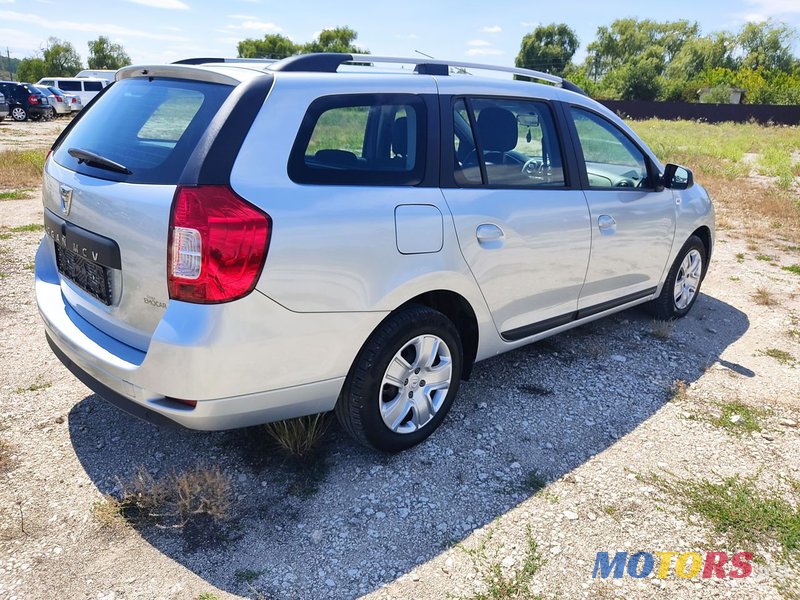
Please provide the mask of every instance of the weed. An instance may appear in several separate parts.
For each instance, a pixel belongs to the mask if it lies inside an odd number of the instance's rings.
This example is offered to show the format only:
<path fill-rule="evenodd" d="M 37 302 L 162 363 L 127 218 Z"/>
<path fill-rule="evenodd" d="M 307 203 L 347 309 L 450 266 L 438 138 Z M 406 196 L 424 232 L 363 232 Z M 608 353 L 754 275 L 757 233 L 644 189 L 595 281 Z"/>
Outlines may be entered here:
<path fill-rule="evenodd" d="M 651 325 L 650 330 L 651 335 L 661 340 L 665 340 L 669 339 L 673 331 L 675 324 L 673 320 L 654 320 Z"/>
<path fill-rule="evenodd" d="M 782 267 L 782 270 L 790 272 L 797 275 L 800 275 L 800 264 L 792 264 L 794 265 L 786 266 Z"/>
<path fill-rule="evenodd" d="M 223 521 L 228 518 L 232 503 L 232 492 L 230 478 L 217 467 L 197 467 L 182 473 L 171 473 L 158 481 L 143 467 L 139 468 L 129 480 L 119 482 L 122 490 L 119 502 L 126 519 L 131 520 L 139 519 L 161 523 L 166 522 L 176 527 L 182 527 L 195 518 L 203 516 L 208 517 L 214 521 Z"/>
<path fill-rule="evenodd" d="M 741 280 L 740 277 L 736 276 L 730 276 L 729 279 L 731 281 L 737 282 Z"/>
<path fill-rule="evenodd" d="M 257 580 L 265 571 L 257 571 L 249 569 L 235 571 L 234 576 L 237 581 L 241 583 L 251 583 Z"/>
<path fill-rule="evenodd" d="M 7 150 L 0 153 L 0 163 L 4 166 L 0 171 L 0 186 L 4 187 L 33 186 L 41 184 L 44 161 L 49 148 L 44 148 L 33 150 Z"/>
<path fill-rule="evenodd" d="M 482 573 L 481 577 L 486 590 L 472 596 L 469 600 L 533 600 L 541 597 L 533 594 L 530 588 L 531 579 L 541 568 L 545 562 L 539 553 L 537 544 L 532 535 L 530 527 L 527 527 L 525 554 L 519 567 L 515 569 L 511 568 L 505 568 L 496 556 L 489 558 L 486 552 L 486 545 L 483 541 L 478 549 L 470 553 L 475 568 Z"/>
<path fill-rule="evenodd" d="M 93 516 L 101 527 L 109 529 L 120 529 L 128 525 L 124 512 L 125 508 L 122 503 L 111 495 L 105 495 L 103 499 L 94 503 L 91 510 Z"/>
<path fill-rule="evenodd" d="M 718 482 L 689 480 L 668 481 L 655 475 L 649 479 L 663 491 L 680 500 L 689 514 L 697 514 L 710 523 L 714 530 L 726 537 L 732 547 L 742 548 L 750 546 L 776 543 L 782 548 L 786 559 L 800 553 L 800 510 L 797 506 L 800 496 L 796 489 L 791 492 L 794 497 L 791 503 L 778 492 L 760 490 L 752 478 L 741 478 L 737 475 L 725 478 Z"/>
<path fill-rule="evenodd" d="M 44 231 L 44 225 L 40 223 L 34 223 L 10 228 L 11 233 L 34 232 Z"/>
<path fill-rule="evenodd" d="M 753 296 L 753 300 L 758 304 L 764 306 L 775 306 L 778 302 L 769 290 L 763 287 L 759 287 Z"/>
<path fill-rule="evenodd" d="M 747 250 L 752 251 L 754 251 L 758 250 L 758 244 L 754 241 L 752 240 L 748 240 L 746 246 Z"/>
<path fill-rule="evenodd" d="M 545 488 L 547 484 L 547 481 L 545 477 L 535 470 L 530 470 L 522 481 L 522 489 L 527 492 L 535 494 L 539 492 Z"/>
<path fill-rule="evenodd" d="M 687 384 L 684 380 L 678 379 L 672 383 L 669 389 L 670 395 L 670 401 L 683 401 L 687 400 L 688 396 L 688 388 Z"/>
<path fill-rule="evenodd" d="M 15 393 L 20 394 L 27 392 L 35 392 L 47 389 L 51 387 L 52 383 L 43 380 L 40 374 L 35 381 L 27 387 L 16 388 Z"/>
<path fill-rule="evenodd" d="M 263 427 L 277 444 L 292 456 L 302 457 L 312 452 L 322 438 L 328 427 L 329 421 L 325 413 L 321 413 L 267 424 Z"/>
<path fill-rule="evenodd" d="M 618 508 L 612 505 L 606 505 L 601 507 L 601 511 L 613 519 L 619 522 L 619 514 L 620 512 Z"/>
<path fill-rule="evenodd" d="M 12 238 L 13 237 L 12 234 L 5 232 L 0 231 L 0 240 L 7 240 Z"/>
<path fill-rule="evenodd" d="M 762 254 L 757 254 L 755 257 L 756 260 L 766 262 L 771 262 L 775 260 L 774 257 L 768 255 Z"/>
<path fill-rule="evenodd" d="M 736 434 L 748 433 L 761 431 L 760 418 L 768 414 L 766 410 L 757 409 L 737 401 L 732 401 L 717 404 L 720 408 L 720 415 L 710 420 L 712 424 Z"/>
<path fill-rule="evenodd" d="M 772 358 L 776 360 L 782 364 L 792 364 L 795 362 L 795 358 L 793 355 L 786 351 L 774 348 L 769 348 L 763 352 L 764 355 Z"/>
<path fill-rule="evenodd" d="M 745 258 L 745 254 L 743 253 L 736 253 L 736 255 L 735 256 L 738 263 L 743 263 Z"/>
<path fill-rule="evenodd" d="M 6 200 L 23 199 L 28 192 L 33 191 L 29 189 L 16 189 L 4 192 L 0 192 L 0 200 Z"/>
<path fill-rule="evenodd" d="M 209 592 L 203 592 L 198 595 L 198 596 L 197 600 L 219 600 L 219 597 L 213 593 Z"/>

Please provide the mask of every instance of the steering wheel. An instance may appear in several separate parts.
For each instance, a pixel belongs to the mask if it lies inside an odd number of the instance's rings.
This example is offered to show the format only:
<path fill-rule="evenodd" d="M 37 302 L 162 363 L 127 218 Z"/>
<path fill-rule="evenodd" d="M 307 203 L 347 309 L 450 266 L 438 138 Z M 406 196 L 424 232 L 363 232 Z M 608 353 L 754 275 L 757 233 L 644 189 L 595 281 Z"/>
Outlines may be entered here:
<path fill-rule="evenodd" d="M 544 173 L 544 165 L 542 161 L 537 159 L 528 159 L 524 164 L 521 170 L 522 174 L 532 178 L 535 177 L 541 177 Z"/>

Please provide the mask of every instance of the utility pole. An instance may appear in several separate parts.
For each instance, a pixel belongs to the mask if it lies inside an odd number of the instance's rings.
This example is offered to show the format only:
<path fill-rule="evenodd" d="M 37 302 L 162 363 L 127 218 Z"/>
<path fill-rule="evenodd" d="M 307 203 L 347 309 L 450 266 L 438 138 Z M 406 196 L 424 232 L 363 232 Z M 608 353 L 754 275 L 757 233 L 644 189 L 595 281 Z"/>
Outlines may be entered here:
<path fill-rule="evenodd" d="M 14 78 L 11 70 L 10 53 L 8 46 L 7 47 L 7 55 L 6 53 L 7 59 L 7 64 L 9 76 L 9 79 L 14 80 Z"/>

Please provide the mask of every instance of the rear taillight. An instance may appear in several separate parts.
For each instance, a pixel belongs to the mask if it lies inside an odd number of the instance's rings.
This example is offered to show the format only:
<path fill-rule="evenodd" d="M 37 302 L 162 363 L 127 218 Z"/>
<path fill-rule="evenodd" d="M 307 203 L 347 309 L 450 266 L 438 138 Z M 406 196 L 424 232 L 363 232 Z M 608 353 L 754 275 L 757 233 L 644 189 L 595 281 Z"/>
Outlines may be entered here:
<path fill-rule="evenodd" d="M 29 104 L 39 104 L 39 99 L 38 97 L 34 95 L 30 95 L 28 99 Z"/>
<path fill-rule="evenodd" d="M 75 97 L 73 97 L 71 101 L 72 104 L 76 104 L 77 102 L 77 98 Z"/>
<path fill-rule="evenodd" d="M 63 102 L 63 98 L 60 96 L 56 95 L 54 96 L 57 102 Z"/>
<path fill-rule="evenodd" d="M 267 255 L 272 224 L 270 216 L 238 196 L 229 187 L 208 185 L 193 187 L 178 187 L 172 206 L 170 221 L 167 274 L 170 298 L 193 303 L 221 303 L 241 298 L 253 290 L 260 275 Z"/>

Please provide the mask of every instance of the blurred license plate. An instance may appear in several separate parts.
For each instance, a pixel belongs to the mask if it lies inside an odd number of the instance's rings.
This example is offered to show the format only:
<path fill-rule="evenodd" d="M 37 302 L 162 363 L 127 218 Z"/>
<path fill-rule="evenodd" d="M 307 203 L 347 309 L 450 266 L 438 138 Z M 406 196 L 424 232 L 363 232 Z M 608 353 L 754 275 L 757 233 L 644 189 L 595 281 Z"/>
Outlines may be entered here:
<path fill-rule="evenodd" d="M 55 247 L 58 271 L 66 278 L 91 295 L 105 304 L 110 306 L 112 295 L 108 268 L 85 259 L 77 254 L 55 243 Z"/>

